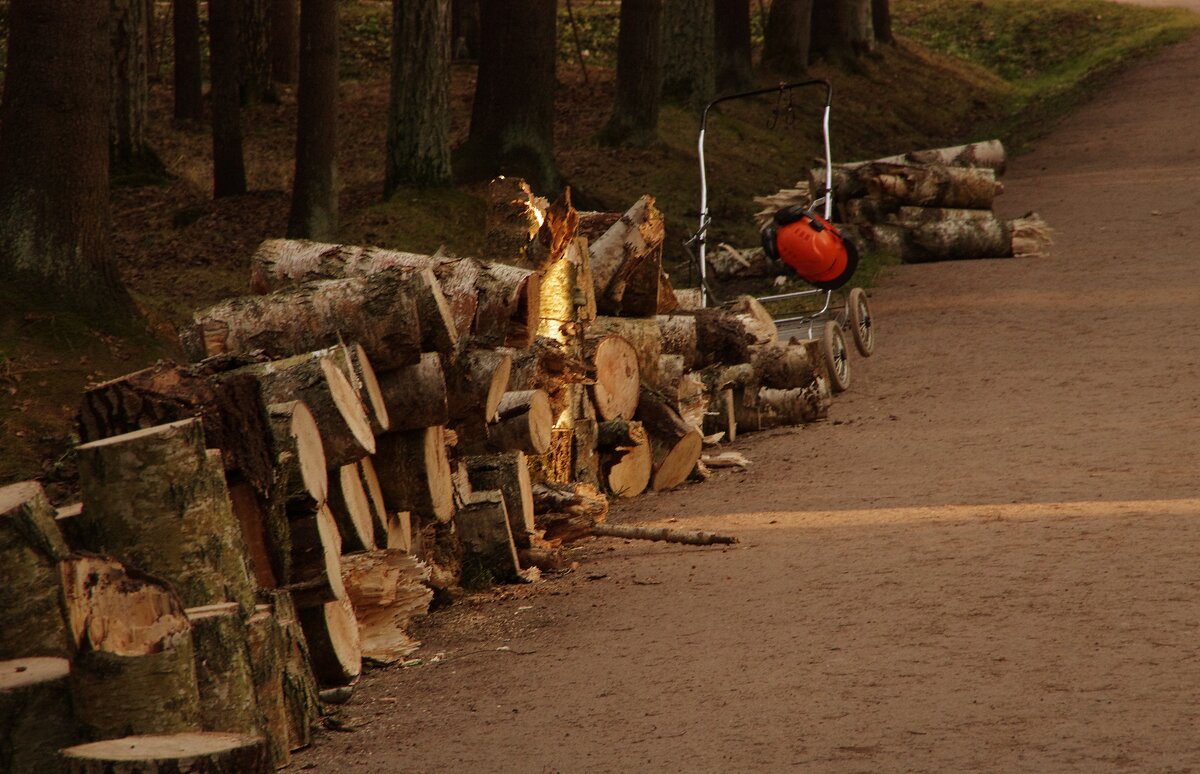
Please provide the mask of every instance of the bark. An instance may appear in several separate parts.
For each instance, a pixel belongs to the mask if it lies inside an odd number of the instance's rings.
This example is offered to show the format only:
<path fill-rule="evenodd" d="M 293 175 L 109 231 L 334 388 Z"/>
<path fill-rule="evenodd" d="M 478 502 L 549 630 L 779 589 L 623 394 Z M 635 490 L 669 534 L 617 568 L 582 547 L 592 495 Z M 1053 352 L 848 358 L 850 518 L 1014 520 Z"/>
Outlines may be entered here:
<path fill-rule="evenodd" d="M 511 536 L 518 548 L 530 547 L 530 536 L 535 529 L 532 487 L 526 456 L 522 451 L 516 451 L 486 455 L 465 457 L 470 485 L 477 490 L 497 490 L 501 492 L 509 519 Z"/>
<path fill-rule="evenodd" d="M 450 41 L 450 0 L 393 0 L 392 9 L 391 73 L 385 168 L 384 197 L 390 197 L 400 185 L 430 186 L 447 184 L 451 178 L 449 128 Z"/>
<path fill-rule="evenodd" d="M 206 375 L 202 369 L 181 367 L 168 362 L 160 362 L 153 366 L 89 388 L 83 394 L 79 415 L 79 433 L 82 441 L 87 442 L 194 417 L 201 418 L 208 447 L 221 449 L 226 470 L 245 479 L 260 493 L 266 493 L 272 484 L 274 467 L 266 411 L 256 381 L 248 377 L 217 380 Z"/>
<path fill-rule="evenodd" d="M 153 4 L 147 0 L 111 0 L 110 33 L 113 50 L 111 73 L 110 112 L 110 160 L 115 174 L 132 173 L 142 170 L 161 170 L 161 163 L 150 147 L 146 138 L 149 86 L 149 52 L 150 42 L 146 22 L 153 14 Z"/>
<path fill-rule="evenodd" d="M 662 28 L 663 0 L 626 0 L 620 4 L 620 19 L 617 45 L 616 90 L 612 112 L 600 137 L 604 144 L 647 147 L 657 143 L 660 92 L 662 76 Z"/>
<path fill-rule="evenodd" d="M 263 731 L 272 765 L 276 768 L 286 766 L 291 760 L 290 749 L 289 722 L 284 692 L 284 637 L 282 629 L 273 614 L 273 606 L 269 604 L 259 604 L 246 623 L 251 672 L 257 704 L 263 720 Z"/>
<path fill-rule="evenodd" d="M 447 387 L 450 419 L 455 426 L 462 441 L 469 445 L 482 440 L 486 433 L 486 423 L 495 421 L 500 403 L 508 387 L 512 365 L 512 355 L 503 350 L 471 350 L 462 353 L 453 361 L 447 364 Z"/>
<path fill-rule="evenodd" d="M 256 696 L 246 623 L 235 602 L 188 609 L 185 611 L 191 625 L 197 684 L 199 689 L 201 728 L 206 731 L 229 732 L 255 736 L 263 734 L 263 721 Z"/>
<path fill-rule="evenodd" d="M 110 244 L 111 220 L 109 198 L 108 132 L 110 43 L 108 33 L 108 3 L 60 0 L 14 0 L 8 5 L 9 45 L 3 98 L 0 102 L 0 224 L 0 279 L 22 291 L 28 302 L 72 309 L 105 325 L 126 321 L 135 314 L 133 304 L 119 278 Z"/>
<path fill-rule="evenodd" d="M 246 367 L 233 372 L 230 376 L 251 375 L 260 382 L 264 401 L 270 404 L 299 400 L 305 403 L 318 427 L 327 468 L 332 470 L 360 459 L 375 451 L 375 439 L 359 394 L 346 378 L 344 374 L 324 351 Z"/>
<path fill-rule="evenodd" d="M 400 550 L 382 550 L 348 555 L 343 562 L 343 577 L 357 621 L 363 657 L 377 663 L 395 663 L 414 651 L 421 644 L 408 636 L 405 631 L 411 621 L 422 616 L 428 611 L 433 593 L 424 583 L 430 576 L 429 569 L 422 562 Z"/>
<path fill-rule="evenodd" d="M 418 515 L 444 523 L 449 521 L 453 512 L 453 490 L 444 427 L 433 426 L 419 430 L 390 433 L 382 437 L 374 461 L 379 473 L 385 501 L 392 511 L 409 511 Z"/>
<path fill-rule="evenodd" d="M 715 0 L 714 12 L 715 30 L 715 80 L 717 89 L 722 92 L 732 92 L 743 91 L 753 86 L 751 55 L 751 33 L 750 0 Z"/>
<path fill-rule="evenodd" d="M 577 397 L 582 384 L 589 380 L 587 364 L 581 358 L 571 354 L 566 346 L 552 339 L 540 336 L 530 348 L 513 352 L 513 365 L 509 381 L 509 391 L 534 390 L 543 390 L 549 398 L 551 414 L 556 424 L 565 414 L 572 417 L 572 397 Z"/>
<path fill-rule="evenodd" d="M 347 377 L 361 394 L 370 421 L 372 433 L 379 434 L 390 429 L 391 424 L 390 417 L 377 376 L 369 357 L 361 344 L 351 343 L 340 348 L 347 357 L 338 359 L 338 363 L 343 366 Z"/>
<path fill-rule="evenodd" d="M 214 198 L 243 194 L 247 191 L 240 109 L 240 0 L 209 0 L 209 15 L 211 88 L 213 147 Z"/>
<path fill-rule="evenodd" d="M 759 391 L 758 400 L 759 429 L 763 430 L 783 426 L 791 426 L 810 423 L 826 418 L 832 401 L 828 379 L 823 377 L 804 387 L 788 389 L 763 388 Z"/>
<path fill-rule="evenodd" d="M 468 139 L 455 155 L 456 170 L 469 179 L 485 179 L 501 175 L 521 177 L 541 192 L 560 188 L 560 176 L 553 157 L 553 103 L 555 91 L 556 37 L 556 0 L 520 0 L 512 2 L 485 2 L 481 4 L 481 29 L 488 31 L 481 38 L 479 66 Z"/>
<path fill-rule="evenodd" d="M 77 446 L 85 528 L 92 538 L 94 548 L 169 581 L 189 607 L 236 600 L 246 612 L 253 606 L 253 586 L 240 526 L 232 512 L 219 452 L 207 453 L 201 421 L 193 418 Z"/>
<path fill-rule="evenodd" d="M 874 51 L 876 42 L 872 22 L 872 0 L 813 0 L 811 55 L 837 63 L 847 62 Z"/>
<path fill-rule="evenodd" d="M 330 240 L 335 236 L 338 228 L 338 179 L 336 153 L 338 62 L 337 29 L 337 0 L 301 0 L 299 78 L 297 97 L 297 137 L 292 202 L 288 226 L 288 237 Z"/>
<path fill-rule="evenodd" d="M 659 362 L 658 381 L 652 385 L 668 405 L 678 413 L 685 423 L 697 429 L 702 429 L 704 416 L 708 405 L 708 398 L 704 382 L 688 369 L 681 355 L 662 355 Z"/>
<path fill-rule="evenodd" d="M 939 164 L 897 161 L 890 159 L 836 166 L 834 170 L 834 198 L 844 201 L 863 195 L 904 205 L 953 208 L 990 209 L 996 195 L 1002 191 L 1002 185 L 997 181 L 994 169 L 985 166 L 971 167 L 947 166 Z M 813 181 L 824 179 L 823 169 L 812 169 L 811 174 Z"/>
<path fill-rule="evenodd" d="M 757 381 L 761 386 L 778 389 L 791 389 L 809 386 L 823 375 L 823 367 L 819 347 L 815 339 L 787 344 L 773 343 L 754 347 L 752 364 L 757 376 Z"/>
<path fill-rule="evenodd" d="M 531 268 L 537 268 L 530 253 L 534 242 L 548 211 L 549 203 L 547 199 L 535 194 L 527 181 L 519 177 L 501 176 L 490 181 L 488 186 L 484 259 Z"/>
<path fill-rule="evenodd" d="M 637 316 L 652 316 L 658 312 L 658 287 L 661 274 L 662 249 L 665 232 L 663 219 L 651 196 L 644 196 L 589 246 L 598 311 L 602 313 Z"/>
<path fill-rule="evenodd" d="M 299 23 L 298 0 L 270 0 L 270 19 L 268 45 L 272 79 L 281 83 L 294 83 L 297 77 L 299 53 Z"/>
<path fill-rule="evenodd" d="M 813 0 L 773 0 L 764 30 L 764 45 L 761 64 L 767 69 L 787 77 L 799 77 L 807 71 L 812 31 Z"/>
<path fill-rule="evenodd" d="M 630 342 L 621 336 L 613 334 L 590 336 L 585 343 L 584 357 L 594 368 L 594 382 L 591 386 L 591 394 L 598 416 L 605 420 L 621 418 L 631 419 L 636 409 L 640 384 L 638 353 Z"/>
<path fill-rule="evenodd" d="M 0 488 L 0 566 L 4 567 L 5 582 L 0 585 L 0 603 L 6 622 L 0 629 L 0 660 L 37 656 L 71 656 L 72 647 L 62 609 L 62 587 L 59 575 L 59 562 L 67 557 L 68 551 L 55 520 L 56 514 L 40 485 L 33 480 Z"/>
<path fill-rule="evenodd" d="M 340 600 L 315 607 L 299 610 L 299 617 L 309 648 L 313 672 L 320 687 L 324 688 L 348 685 L 354 683 L 362 672 L 362 652 L 357 623 L 352 606 L 348 600 Z"/>
<path fill-rule="evenodd" d="M 597 312 L 593 274 L 586 239 L 577 238 L 572 240 L 560 260 L 546 268 L 542 276 L 540 294 L 540 319 L 537 330 L 537 335 L 564 341 L 573 338 L 579 330 L 595 319 Z"/>
<path fill-rule="evenodd" d="M 696 317 L 685 314 L 676 315 L 660 315 L 655 318 L 659 333 L 661 354 L 682 356 L 685 368 L 691 370 L 699 365 L 698 332 Z"/>
<path fill-rule="evenodd" d="M 942 260 L 955 260 L 1006 257 L 1012 254 L 1012 232 L 1009 226 L 993 216 L 985 219 L 955 220 L 944 220 L 911 225 L 901 224 L 908 231 L 906 252 L 902 259 L 907 263 L 918 263 Z"/>
<path fill-rule="evenodd" d="M 552 427 L 554 422 L 548 397 L 545 392 L 538 390 L 506 392 L 501 400 L 497 412 L 497 420 L 488 427 L 487 446 L 496 452 L 519 451 L 535 455 L 544 454 L 550 449 Z"/>
<path fill-rule="evenodd" d="M 657 491 L 674 488 L 685 481 L 695 467 L 702 449 L 702 437 L 700 432 L 684 423 L 676 412 L 655 394 L 644 389 L 639 402 L 637 417 L 643 424 L 650 440 L 653 461 L 652 488 Z"/>
<path fill-rule="evenodd" d="M 273 618 L 277 624 L 282 644 L 283 678 L 283 695 L 288 725 L 288 736 L 292 751 L 308 746 L 312 738 L 314 725 L 320 713 L 317 684 L 313 672 L 308 646 L 303 633 L 291 594 L 283 590 L 270 591 Z"/>
<path fill-rule="evenodd" d="M 891 17 L 890 0 L 871 0 L 872 23 L 875 39 L 882 43 L 890 43 L 894 42 Z"/>
<path fill-rule="evenodd" d="M 448 424 L 449 420 L 447 383 L 439 356 L 435 353 L 424 353 L 418 363 L 379 373 L 380 390 L 392 421 L 391 431 L 409 431 L 431 426 Z"/>
<path fill-rule="evenodd" d="M 663 72 L 662 77 L 662 99 L 685 105 L 698 112 L 715 95 L 715 71 L 714 0 L 665 0 L 662 51 Z"/>
<path fill-rule="evenodd" d="M 386 369 L 418 362 L 424 343 L 424 329 L 421 322 L 419 297 L 438 282 L 429 269 L 406 276 L 399 270 L 390 270 L 367 276 L 318 281 L 263 296 L 243 296 L 229 299 L 196 313 L 193 318 L 199 330 L 204 356 L 247 353 L 259 349 L 266 357 L 283 358 L 335 346 L 345 340 L 360 344 L 375 367 Z"/>
<path fill-rule="evenodd" d="M 29 657 L 0 661 L 0 770 L 8 772 L 56 772 L 63 768 L 57 751 L 78 741 L 71 704 L 69 680 L 70 663 L 63 657 Z"/>
<path fill-rule="evenodd" d="M 296 509 L 314 509 L 326 501 L 328 490 L 327 466 L 319 429 L 311 412 L 302 401 L 292 400 L 272 404 L 268 407 L 276 466 L 276 474 L 273 487 L 274 495 Z"/>
<path fill-rule="evenodd" d="M 172 0 L 172 33 L 174 57 L 174 118 L 184 120 L 198 120 L 203 117 L 202 72 L 200 39 L 199 0 Z"/>
<path fill-rule="evenodd" d="M 721 309 L 739 322 L 753 344 L 766 344 L 776 341 L 778 337 L 778 332 L 772 317 L 758 300 L 748 295 L 740 295 L 732 301 L 722 305 Z"/>
<path fill-rule="evenodd" d="M 358 463 L 352 463 L 340 468 L 330 491 L 328 506 L 336 521 L 342 538 L 342 552 L 369 551 L 376 549 L 375 534 L 375 520 L 361 474 Z"/>
<path fill-rule="evenodd" d="M 184 771 L 212 774 L 268 774 L 273 770 L 265 742 L 259 737 L 235 734 L 191 731 L 187 732 L 112 739 L 75 746 L 63 751 L 67 769 L 73 774 L 173 774 Z"/>
<path fill-rule="evenodd" d="M 684 530 L 628 525 L 597 524 L 592 531 L 594 535 L 641 540 L 661 541 L 691 545 L 734 544 L 738 542 L 736 537 L 702 531 Z"/>
<path fill-rule="evenodd" d="M 748 362 L 751 356 L 749 346 L 756 341 L 755 337 L 746 331 L 743 321 L 719 308 L 707 308 L 690 312 L 696 319 L 697 331 L 698 365 L 705 366 L 716 364 L 732 364 Z"/>
<path fill-rule="evenodd" d="M 241 104 L 247 106 L 255 105 L 274 98 L 271 76 L 271 62 L 268 49 L 270 20 L 268 4 L 272 0 L 240 0 L 239 37 L 239 79 Z"/>
<path fill-rule="evenodd" d="M 314 607 L 345 598 L 345 589 L 342 581 L 340 563 L 342 543 L 335 519 L 327 506 L 322 506 L 315 511 L 307 513 L 293 514 L 290 522 L 291 532 L 291 572 L 286 589 L 289 593 L 291 603 L 298 609 Z"/>
<path fill-rule="evenodd" d="M 476 492 L 458 511 L 454 522 L 464 550 L 463 571 L 463 584 L 469 586 L 485 586 L 495 582 L 513 582 L 521 579 L 519 562 L 502 494 L 498 491 Z"/>

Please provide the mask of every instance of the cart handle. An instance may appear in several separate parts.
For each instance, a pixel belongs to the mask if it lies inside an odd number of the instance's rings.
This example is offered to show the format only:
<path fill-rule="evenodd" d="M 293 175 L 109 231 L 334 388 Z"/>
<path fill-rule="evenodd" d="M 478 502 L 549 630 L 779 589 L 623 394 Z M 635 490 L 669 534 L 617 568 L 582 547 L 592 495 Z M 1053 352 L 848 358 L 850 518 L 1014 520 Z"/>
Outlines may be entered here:
<path fill-rule="evenodd" d="M 709 222 L 707 180 L 704 147 L 708 115 L 710 110 L 720 103 L 773 93 L 783 93 L 795 89 L 813 86 L 824 86 L 826 94 L 822 125 L 825 160 L 826 180 L 823 199 L 825 220 L 832 218 L 832 161 L 830 139 L 830 119 L 833 91 L 832 83 L 821 78 L 797 82 L 783 83 L 776 86 L 721 96 L 709 102 L 703 110 L 698 143 L 700 171 L 701 194 L 699 227 L 694 238 L 698 245 L 698 255 L 700 279 L 701 307 L 706 307 L 708 302 L 706 252 L 706 235 Z"/>

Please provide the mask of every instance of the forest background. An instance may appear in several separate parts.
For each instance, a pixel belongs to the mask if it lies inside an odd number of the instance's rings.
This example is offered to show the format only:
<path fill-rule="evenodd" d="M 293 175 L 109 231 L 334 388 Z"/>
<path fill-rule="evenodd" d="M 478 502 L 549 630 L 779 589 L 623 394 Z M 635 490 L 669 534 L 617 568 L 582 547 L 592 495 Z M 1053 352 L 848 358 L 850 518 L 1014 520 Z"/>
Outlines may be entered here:
<path fill-rule="evenodd" d="M 38 477 L 60 501 L 74 489 L 75 417 L 84 387 L 179 354 L 176 332 L 194 310 L 247 290 L 249 256 L 262 239 L 288 234 L 296 170 L 297 98 L 295 83 L 274 81 L 267 92 L 239 106 L 246 192 L 214 197 L 213 117 L 207 52 L 208 4 L 199 4 L 204 96 L 195 119 L 175 118 L 172 3 L 156 2 L 145 26 L 150 55 L 144 141 L 154 161 L 139 165 L 112 164 L 108 200 L 112 259 L 138 311 L 133 320 L 114 323 L 64 298 L 35 299 L 12 281 L 0 285 L 0 484 Z M 835 162 L 997 137 L 1017 152 L 1130 60 L 1187 34 L 1197 26 L 1194 14 L 1124 6 L 1100 0 L 993 1 L 890 0 L 890 33 L 861 50 L 816 52 L 794 73 L 763 65 L 764 28 L 771 13 L 768 0 L 741 2 L 749 10 L 750 67 L 724 87 L 774 86 L 783 77 L 826 78 L 835 84 L 833 130 Z M 683 243 L 698 219 L 697 107 L 718 91 L 718 85 L 662 101 L 654 134 L 630 145 L 601 142 L 613 111 L 621 2 L 574 0 L 555 3 L 552 155 L 557 178 L 554 189 L 536 192 L 554 199 L 567 184 L 579 209 L 624 210 L 644 192 L 655 196 L 667 219 L 669 268 L 676 286 L 689 286 L 692 269 Z M 417 186 L 385 179 L 393 20 L 392 2 L 353 0 L 334 4 L 337 10 L 336 225 L 324 239 L 422 252 L 479 253 L 484 235 L 487 174 L 458 172 L 454 182 Z M 752 196 L 772 192 L 803 177 L 819 146 L 818 99 L 784 102 L 772 96 L 723 110 L 712 120 L 707 141 L 711 205 L 717 240 L 753 245 Z M 461 148 L 470 137 L 479 53 L 457 42 L 449 74 L 449 144 Z M 0 2 L 0 63 L 21 43 L 8 35 L 12 2 Z M 877 255 L 860 278 L 867 283 L 886 261 Z M 6 95 L 14 91 L 6 69 L 0 72 Z M 17 173 L 0 167 L 0 188 Z"/>

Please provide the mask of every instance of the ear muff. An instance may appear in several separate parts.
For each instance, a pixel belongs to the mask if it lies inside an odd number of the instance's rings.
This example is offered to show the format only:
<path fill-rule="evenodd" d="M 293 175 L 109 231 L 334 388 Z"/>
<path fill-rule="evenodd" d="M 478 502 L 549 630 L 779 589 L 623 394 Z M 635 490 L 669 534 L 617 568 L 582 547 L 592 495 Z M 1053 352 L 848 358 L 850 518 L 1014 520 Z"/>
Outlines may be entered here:
<path fill-rule="evenodd" d="M 770 260 L 779 261 L 779 256 L 776 240 L 777 232 L 777 227 L 773 225 L 769 225 L 760 231 L 761 242 L 764 252 Z"/>
<path fill-rule="evenodd" d="M 773 220 L 777 226 L 785 226 L 798 221 L 805 217 L 809 217 L 813 221 L 815 230 L 820 230 L 824 226 L 820 226 L 813 213 L 802 205 L 797 204 L 786 207 L 776 211 Z"/>

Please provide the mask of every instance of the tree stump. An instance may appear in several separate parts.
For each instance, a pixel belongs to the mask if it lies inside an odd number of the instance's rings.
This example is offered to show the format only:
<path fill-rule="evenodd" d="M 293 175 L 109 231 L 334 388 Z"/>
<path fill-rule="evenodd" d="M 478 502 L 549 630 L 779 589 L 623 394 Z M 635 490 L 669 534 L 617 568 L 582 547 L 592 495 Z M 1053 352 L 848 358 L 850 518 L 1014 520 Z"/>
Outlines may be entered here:
<path fill-rule="evenodd" d="M 269 774 L 273 771 L 265 742 L 260 737 L 214 732 L 185 733 L 131 736 L 79 745 L 62 750 L 69 774 L 177 774 L 182 771 L 209 774 Z"/>
<path fill-rule="evenodd" d="M 68 550 L 56 522 L 56 512 L 37 482 L 29 481 L 0 488 L 0 564 L 3 568 L 4 582 L 0 584 L 0 610 L 4 623 L 0 628 L 0 658 L 7 659 L 37 656 L 72 656 L 71 640 L 63 614 L 59 562 L 67 557 Z"/>
<path fill-rule="evenodd" d="M 0 661 L 0 771 L 16 774 L 35 774 L 63 771 L 57 751 L 78 741 L 70 693 L 70 664 L 64 657 L 30 657 Z"/>
<path fill-rule="evenodd" d="M 81 515 L 94 548 L 172 582 L 187 606 L 197 606 L 235 600 L 246 612 L 253 608 L 253 586 L 240 526 L 232 512 L 219 453 L 208 455 L 200 419 L 189 419 L 77 446 L 84 509 Z"/>
<path fill-rule="evenodd" d="M 498 491 L 475 492 L 471 500 L 459 508 L 455 516 L 455 525 L 464 550 L 463 583 L 469 585 L 488 585 L 492 582 L 509 582 L 519 580 L 521 570 L 502 494 Z"/>
<path fill-rule="evenodd" d="M 186 609 L 185 613 L 191 625 L 197 684 L 199 689 L 201 728 L 206 731 L 232 732 L 254 736 L 263 735 L 263 719 L 256 696 L 247 627 L 235 602 Z"/>
<path fill-rule="evenodd" d="M 531 533 L 535 530 L 532 488 L 526 455 L 520 451 L 465 457 L 470 485 L 477 490 L 497 490 L 502 493 L 510 523 L 511 534 L 518 548 L 529 547 Z"/>
<path fill-rule="evenodd" d="M 435 426 L 413 431 L 393 432 L 381 437 L 378 451 L 374 459 L 385 501 L 391 511 L 409 511 L 447 523 L 452 516 L 454 504 L 450 467 L 446 449 L 446 436 L 444 427 Z"/>

